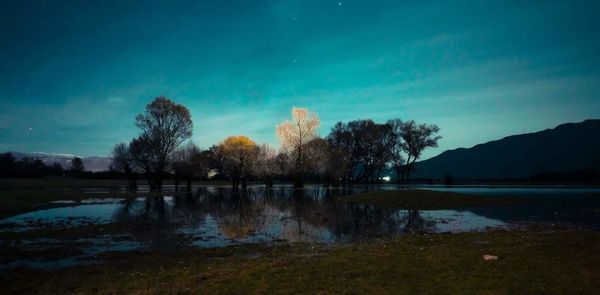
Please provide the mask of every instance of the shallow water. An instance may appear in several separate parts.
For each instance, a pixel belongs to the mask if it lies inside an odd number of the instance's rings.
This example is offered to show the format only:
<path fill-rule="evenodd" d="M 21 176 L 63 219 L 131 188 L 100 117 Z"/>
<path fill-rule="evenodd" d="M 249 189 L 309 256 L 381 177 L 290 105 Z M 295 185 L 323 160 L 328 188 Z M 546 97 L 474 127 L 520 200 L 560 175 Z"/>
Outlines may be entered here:
<path fill-rule="evenodd" d="M 351 189 L 308 187 L 301 191 L 294 191 L 288 186 L 267 190 L 261 187 L 253 187 L 243 191 L 234 191 L 226 187 L 200 186 L 194 188 L 193 193 L 185 195 L 156 197 L 140 197 L 128 200 L 116 198 L 90 199 L 75 203 L 64 201 L 58 203 L 71 206 L 36 211 L 11 217 L 0 221 L 3 231 L 20 231 L 53 228 L 66 228 L 90 224 L 123 224 L 123 232 L 114 234 L 128 237 L 113 240 L 103 236 L 105 247 L 99 247 L 96 242 L 86 246 L 78 246 L 81 250 L 77 261 L 104 251 L 126 251 L 134 249 L 170 248 L 183 247 L 221 247 L 234 244 L 249 243 L 303 242 L 327 244 L 356 242 L 369 238 L 395 236 L 407 232 L 456 232 L 484 230 L 490 228 L 507 228 L 517 224 L 533 222 L 562 223 L 600 230 L 600 197 L 589 195 L 600 191 L 596 188 L 532 187 L 465 187 L 419 186 L 419 188 L 477 194 L 487 198 L 502 195 L 535 198 L 540 202 L 519 204 L 501 207 L 484 207 L 455 210 L 414 210 L 410 208 L 384 208 L 368 205 L 337 202 L 335 197 L 369 190 L 375 187 L 356 187 Z M 53 264 L 59 266 L 74 264 L 72 257 L 66 257 Z M 33 240 L 28 242 L 32 247 L 49 245 L 47 241 Z M 380 189 L 398 189 L 397 185 L 377 186 Z M 28 266 L 39 266 L 40 260 Z M 11 242 L 2 241 L 4 246 Z"/>

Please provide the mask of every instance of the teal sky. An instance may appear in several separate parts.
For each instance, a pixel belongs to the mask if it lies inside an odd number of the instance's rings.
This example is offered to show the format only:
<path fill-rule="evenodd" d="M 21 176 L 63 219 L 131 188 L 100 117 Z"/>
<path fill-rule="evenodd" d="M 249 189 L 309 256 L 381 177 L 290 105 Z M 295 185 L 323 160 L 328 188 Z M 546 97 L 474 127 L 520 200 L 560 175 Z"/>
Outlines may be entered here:
<path fill-rule="evenodd" d="M 49 152 L 70 153 L 83 156 L 107 155 L 116 142 L 127 142 L 138 133 L 132 120 L 154 96 L 164 95 L 190 108 L 194 122 L 194 141 L 205 148 L 231 135 L 246 135 L 257 141 L 276 144 L 275 125 L 288 117 L 291 106 L 302 106 L 318 113 L 322 120 L 321 135 L 325 136 L 335 122 L 370 118 L 380 122 L 393 118 L 411 119 L 440 125 L 443 138 L 438 149 L 427 152 L 425 158 L 451 148 L 466 147 L 508 135 L 550 128 L 562 123 L 600 117 L 600 1 L 388 1 L 328 0 L 152 1 L 83 1 L 1 1 L 0 9 L 0 151 Z"/>

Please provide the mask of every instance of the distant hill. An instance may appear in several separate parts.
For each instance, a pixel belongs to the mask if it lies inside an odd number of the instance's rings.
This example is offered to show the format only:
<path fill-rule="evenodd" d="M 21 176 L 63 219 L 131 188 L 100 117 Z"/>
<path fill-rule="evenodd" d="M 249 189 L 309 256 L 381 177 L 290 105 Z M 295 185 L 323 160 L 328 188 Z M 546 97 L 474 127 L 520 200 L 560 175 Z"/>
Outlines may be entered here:
<path fill-rule="evenodd" d="M 56 162 L 60 164 L 64 169 L 70 169 L 71 165 L 71 160 L 77 156 L 70 154 L 47 153 L 41 152 L 30 153 L 16 152 L 11 152 L 18 161 L 24 157 L 28 157 L 41 160 L 45 165 L 51 165 Z M 84 167 L 86 171 L 98 172 L 99 171 L 107 171 L 109 168 L 111 160 L 110 157 L 102 157 L 95 156 L 91 157 L 81 157 L 83 162 Z"/>
<path fill-rule="evenodd" d="M 416 163 L 415 177 L 434 178 L 443 178 L 447 173 L 458 179 L 488 179 L 511 178 L 523 178 L 543 172 L 567 172 L 581 170 L 600 170 L 600 120 L 596 119 L 575 123 L 571 123 L 560 125 L 555 128 L 533 133 L 509 136 L 502 139 L 481 144 L 468 148 L 461 148 L 446 151 L 435 157 Z"/>

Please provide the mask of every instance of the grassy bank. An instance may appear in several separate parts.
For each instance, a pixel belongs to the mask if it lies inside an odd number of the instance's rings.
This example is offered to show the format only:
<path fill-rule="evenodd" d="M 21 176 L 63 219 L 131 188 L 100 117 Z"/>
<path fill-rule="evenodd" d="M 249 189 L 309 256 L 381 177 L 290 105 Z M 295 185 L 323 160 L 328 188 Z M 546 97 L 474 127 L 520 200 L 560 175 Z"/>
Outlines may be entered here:
<path fill-rule="evenodd" d="M 414 293 L 555 294 L 595 293 L 600 287 L 600 234 L 586 231 L 529 229 L 528 230 L 498 231 L 449 235 L 422 235 L 410 234 L 401 238 L 353 245 L 330 247 L 315 247 L 306 245 L 266 246 L 239 246 L 220 249 L 202 249 L 167 252 L 140 252 L 106 255 L 107 263 L 95 266 L 83 266 L 52 271 L 17 269 L 0 275 L 0 284 L 4 292 L 11 293 L 143 293 L 348 293 Z M 483 261 L 484 253 L 499 256 L 497 261 Z"/>
<path fill-rule="evenodd" d="M 338 198 L 342 201 L 357 203 L 373 204 L 384 207 L 405 208 L 409 208 L 419 210 L 428 210 L 475 207 L 480 206 L 494 206 L 515 204 L 526 200 L 522 198 L 500 197 L 481 197 L 467 194 L 416 189 L 408 189 L 404 190 L 380 190 L 367 192 Z"/>

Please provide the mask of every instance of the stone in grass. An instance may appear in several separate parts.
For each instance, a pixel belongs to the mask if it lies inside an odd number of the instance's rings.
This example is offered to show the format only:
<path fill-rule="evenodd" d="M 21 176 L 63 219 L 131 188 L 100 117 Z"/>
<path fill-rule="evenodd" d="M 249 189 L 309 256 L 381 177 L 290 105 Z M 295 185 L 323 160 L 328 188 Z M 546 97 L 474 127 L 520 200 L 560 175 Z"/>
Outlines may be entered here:
<path fill-rule="evenodd" d="M 498 259 L 498 256 L 491 255 L 485 254 L 487 255 L 483 255 L 483 259 L 486 261 L 493 261 Z"/>

